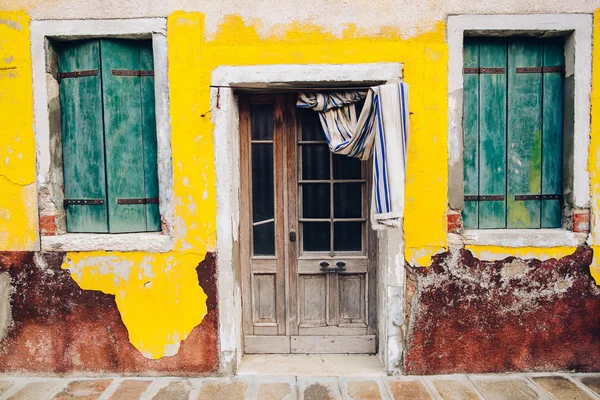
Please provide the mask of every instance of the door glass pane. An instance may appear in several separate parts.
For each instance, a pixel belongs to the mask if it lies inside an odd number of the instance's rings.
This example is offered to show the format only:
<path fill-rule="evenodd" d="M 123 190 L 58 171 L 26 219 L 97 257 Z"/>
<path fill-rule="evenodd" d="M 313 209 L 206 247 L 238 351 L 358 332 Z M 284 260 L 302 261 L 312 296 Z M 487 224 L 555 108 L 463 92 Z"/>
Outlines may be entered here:
<path fill-rule="evenodd" d="M 336 222 L 334 225 L 334 251 L 362 251 L 362 222 Z"/>
<path fill-rule="evenodd" d="M 303 222 L 303 251 L 330 251 L 330 222 Z"/>
<path fill-rule="evenodd" d="M 252 144 L 252 195 L 253 217 L 253 222 L 259 222 L 264 220 L 273 218 L 274 214 L 274 195 L 273 144 Z"/>
<path fill-rule="evenodd" d="M 253 227 L 253 233 L 254 255 L 275 255 L 275 237 L 274 222 L 267 223 L 256 226 Z"/>
<path fill-rule="evenodd" d="M 362 179 L 362 164 L 360 159 L 346 156 L 344 155 L 333 155 L 333 176 L 335 180 L 344 179 Z"/>
<path fill-rule="evenodd" d="M 319 114 L 311 109 L 297 109 L 299 113 L 301 119 L 302 131 L 302 136 L 301 140 L 306 141 L 324 141 L 326 140 L 319 118 Z"/>
<path fill-rule="evenodd" d="M 362 183 L 336 183 L 334 186 L 334 218 L 362 218 Z"/>
<path fill-rule="evenodd" d="M 329 180 L 330 174 L 330 151 L 327 145 L 316 145 L 301 145 L 302 159 L 302 180 Z"/>
<path fill-rule="evenodd" d="M 251 140 L 273 140 L 273 104 L 251 104 Z"/>
<path fill-rule="evenodd" d="M 327 184 L 302 184 L 302 192 L 303 218 L 330 218 L 330 184 L 326 183 Z"/>

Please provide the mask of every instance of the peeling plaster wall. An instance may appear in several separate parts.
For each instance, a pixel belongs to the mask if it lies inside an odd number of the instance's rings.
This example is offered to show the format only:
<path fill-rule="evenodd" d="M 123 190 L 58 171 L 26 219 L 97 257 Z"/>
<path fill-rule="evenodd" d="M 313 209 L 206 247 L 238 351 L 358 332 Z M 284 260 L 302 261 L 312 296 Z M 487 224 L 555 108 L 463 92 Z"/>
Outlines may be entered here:
<path fill-rule="evenodd" d="M 415 277 L 404 367 L 407 374 L 443 374 L 469 372 L 556 371 L 599 371 L 600 364 L 600 290 L 589 274 L 589 265 L 592 259 L 592 250 L 588 247 L 580 247 L 572 253 L 561 258 L 543 261 L 511 257 L 492 262 L 480 260 L 467 250 L 454 250 L 434 256 L 430 268 L 411 268 L 411 274 Z"/>
<path fill-rule="evenodd" d="M 216 372 L 218 345 L 209 326 L 217 320 L 216 309 L 211 309 L 210 287 L 194 278 L 197 266 L 214 253 L 216 240 L 216 207 L 213 127 L 210 121 L 210 75 L 217 66 L 228 65 L 297 64 L 319 63 L 336 64 L 396 62 L 404 64 L 404 79 L 411 87 L 411 140 L 408 165 L 403 245 L 392 246 L 386 255 L 400 271 L 402 258 L 413 266 L 430 266 L 434 255 L 447 252 L 446 216 L 448 179 L 447 88 L 448 57 L 445 20 L 448 14 L 477 13 L 527 13 L 592 12 L 600 6 L 600 0 L 550 1 L 532 0 L 500 3 L 490 0 L 476 2 L 427 0 L 400 4 L 394 0 L 363 1 L 289 2 L 266 0 L 250 3 L 238 2 L 145 1 L 0 0 L 0 27 L 0 251 L 34 251 L 39 249 L 34 143 L 29 20 L 58 19 L 167 17 L 168 63 L 174 203 L 174 247 L 168 253 L 124 252 L 73 252 L 54 257 L 52 270 L 63 278 L 66 270 L 75 285 L 67 285 L 67 292 L 99 295 L 93 299 L 83 296 L 81 302 L 101 302 L 100 297 L 114 298 L 114 328 L 122 330 L 113 345 L 134 349 L 125 356 L 140 361 L 138 369 L 128 370 L 119 365 L 104 370 L 84 363 L 86 370 L 141 371 L 153 362 L 191 357 L 193 366 L 183 367 L 180 372 Z M 600 70 L 596 68 L 593 75 L 591 148 L 589 162 L 592 186 L 592 249 L 600 248 L 599 226 L 600 198 L 599 154 Z M 496 260 L 516 255 L 541 260 L 574 254 L 576 248 L 514 248 L 471 246 L 467 249 L 483 260 Z M 65 326 L 43 318 L 33 330 L 14 330 L 0 343 L 6 353 L 17 352 L 18 346 L 42 346 L 47 336 L 35 336 L 36 329 L 50 329 L 45 333 L 54 339 Z M 77 370 L 76 365 L 58 361 L 66 358 L 65 352 L 36 366 L 22 363 L 22 370 L 66 371 Z M 42 268 L 37 264 L 47 256 L 38 255 L 33 263 L 24 259 L 2 268 Z M 594 63 L 600 63 L 600 39 L 595 36 Z M 193 356 L 183 351 L 191 340 L 198 346 Z M 207 332 L 203 344 L 195 343 L 197 331 Z M 21 276 L 11 274 L 11 288 L 20 285 Z M 600 268 L 594 259 L 591 270 L 600 280 Z M 11 296 L 12 318 L 16 322 L 15 299 Z M 394 308 L 402 324 L 402 304 Z M 409 355 L 415 342 L 408 340 L 405 350 Z M 411 308 L 410 318 L 416 318 L 418 307 Z M 93 332 L 95 328 L 86 325 L 81 332 Z M 8 369 L 11 363 L 0 364 L 0 369 Z M 397 302 L 403 303 L 401 290 Z M 594 25 L 599 28 L 597 12 Z M 228 314 L 218 318 L 236 318 Z M 395 359 L 401 360 L 400 348 Z"/>

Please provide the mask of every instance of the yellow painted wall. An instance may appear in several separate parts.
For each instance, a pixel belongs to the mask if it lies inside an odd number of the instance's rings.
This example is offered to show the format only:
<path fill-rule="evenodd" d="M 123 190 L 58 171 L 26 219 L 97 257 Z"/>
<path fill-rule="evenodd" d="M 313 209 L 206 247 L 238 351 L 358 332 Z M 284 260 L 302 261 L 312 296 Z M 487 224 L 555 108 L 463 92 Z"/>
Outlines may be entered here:
<path fill-rule="evenodd" d="M 597 284 L 600 285 L 600 232 L 597 225 L 600 211 L 600 104 L 600 10 L 597 10 L 594 15 L 594 19 L 592 65 L 592 82 L 591 105 L 591 131 L 588 166 L 590 173 L 590 180 L 592 203 L 592 212 L 590 224 L 592 228 L 592 246 L 594 253 L 594 257 L 591 269 L 592 276 L 595 278 Z"/>
<path fill-rule="evenodd" d="M 0 224 L 0 250 L 35 250 L 38 240 L 35 174 L 35 153 L 33 129 L 33 96 L 32 73 L 29 38 L 29 17 L 23 12 L 0 13 Z"/>
<path fill-rule="evenodd" d="M 206 295 L 198 284 L 195 269 L 206 253 L 215 250 L 216 214 L 215 171 L 213 157 L 213 128 L 209 116 L 202 117 L 210 107 L 210 82 L 212 70 L 221 65 L 399 62 L 404 63 L 404 79 L 410 86 L 411 127 L 406 196 L 406 213 L 404 229 L 406 259 L 414 265 L 428 266 L 432 255 L 446 248 L 447 162 L 447 51 L 444 22 L 438 22 L 433 30 L 404 39 L 395 28 L 382 28 L 378 34 L 367 35 L 350 24 L 339 38 L 316 25 L 292 23 L 278 27 L 267 37 L 257 34 L 257 22 L 249 23 L 234 15 L 226 17 L 214 38 L 206 38 L 203 13 L 175 12 L 169 16 L 167 28 L 175 207 L 175 246 L 172 252 L 160 254 L 112 252 L 68 253 L 63 267 L 68 269 L 81 288 L 113 294 L 133 345 L 147 357 L 154 358 L 175 354 L 181 341 L 201 322 L 206 312 Z M 24 13 L 0 13 L 0 115 L 17 116 L 9 119 L 3 117 L 0 133 L 0 250 L 34 250 L 37 242 L 37 212 L 35 206 L 35 170 L 32 119 L 33 110 L 28 18 Z M 520 250 L 471 246 L 470 250 L 480 258 L 516 255 L 542 258 L 563 256 L 574 252 L 573 248 L 540 249 L 530 248 Z M 594 122 L 590 158 L 594 195 L 598 189 L 598 134 L 600 114 L 600 72 L 595 71 L 593 101 Z M 596 38 L 594 62 L 600 58 L 600 39 Z M 594 240 L 594 248 L 600 247 L 600 241 Z M 21 96 L 9 96 L 16 91 Z M 600 208 L 594 203 L 594 213 Z"/>

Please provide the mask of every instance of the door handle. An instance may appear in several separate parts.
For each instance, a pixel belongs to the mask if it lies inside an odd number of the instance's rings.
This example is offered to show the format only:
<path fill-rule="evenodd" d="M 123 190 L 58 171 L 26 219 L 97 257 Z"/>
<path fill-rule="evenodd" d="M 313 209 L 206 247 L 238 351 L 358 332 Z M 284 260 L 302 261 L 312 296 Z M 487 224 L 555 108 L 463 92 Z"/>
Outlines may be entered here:
<path fill-rule="evenodd" d="M 321 268 L 320 267 L 320 271 L 328 273 L 333 273 L 342 272 L 346 270 L 344 262 L 338 262 L 336 263 L 336 267 L 329 267 L 330 263 L 324 261 L 319 264 Z"/>
<path fill-rule="evenodd" d="M 295 242 L 296 240 L 296 232 L 294 231 L 290 231 L 289 234 L 289 238 L 290 242 Z"/>

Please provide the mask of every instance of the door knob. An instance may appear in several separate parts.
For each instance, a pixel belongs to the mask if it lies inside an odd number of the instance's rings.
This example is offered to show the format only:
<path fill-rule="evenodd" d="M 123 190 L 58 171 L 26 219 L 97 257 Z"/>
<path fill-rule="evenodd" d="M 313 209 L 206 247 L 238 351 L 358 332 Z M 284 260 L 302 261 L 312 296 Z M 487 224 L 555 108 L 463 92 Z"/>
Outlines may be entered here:
<path fill-rule="evenodd" d="M 289 234 L 289 238 L 290 242 L 295 242 L 296 240 L 296 232 L 294 231 L 290 231 Z"/>

